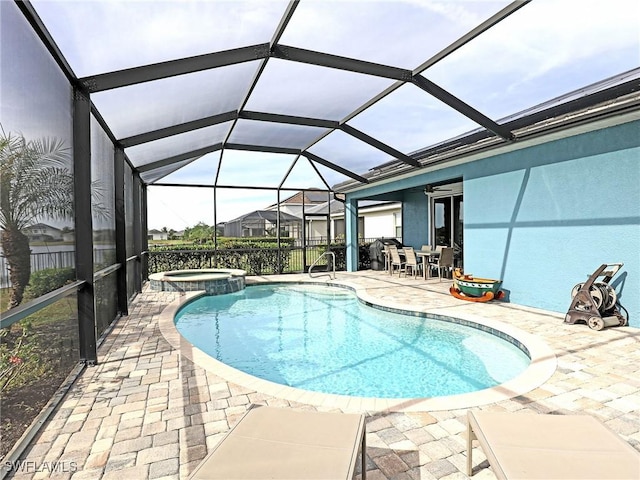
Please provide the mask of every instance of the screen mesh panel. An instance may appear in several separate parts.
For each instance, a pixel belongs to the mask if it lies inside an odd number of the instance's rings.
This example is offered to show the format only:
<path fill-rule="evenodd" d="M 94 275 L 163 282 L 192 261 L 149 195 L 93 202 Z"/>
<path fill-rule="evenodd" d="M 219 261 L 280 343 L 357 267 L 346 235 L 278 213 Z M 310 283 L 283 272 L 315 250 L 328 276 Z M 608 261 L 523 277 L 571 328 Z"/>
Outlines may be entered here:
<path fill-rule="evenodd" d="M 239 120 L 232 133 L 229 139 L 230 143 L 288 148 L 303 149 L 311 142 L 327 131 L 327 129 L 307 126 L 248 120 Z"/>
<path fill-rule="evenodd" d="M 13 2 L 0 2 L 0 157 L 2 169 L 2 196 L 0 222 L 4 250 L 0 256 L 0 289 L 15 286 L 11 277 L 26 288 L 26 280 L 32 283 L 32 295 L 38 297 L 46 293 L 48 289 L 35 289 L 36 276 L 46 280 L 47 275 L 65 278 L 53 288 L 61 287 L 65 280 L 75 278 L 74 211 L 72 115 L 72 90 L 66 78 Z M 78 358 L 75 350 L 71 353 L 75 362 Z M 9 290 L 2 295 L 10 296 Z M 22 291 L 22 287 L 13 290 Z"/>
<path fill-rule="evenodd" d="M 147 197 L 149 206 L 148 213 L 148 228 L 161 230 L 165 227 L 180 230 L 194 226 L 201 222 L 210 225 L 214 225 L 213 204 L 213 188 L 175 187 L 148 186 Z"/>
<path fill-rule="evenodd" d="M 573 2 L 534 1 L 428 70 L 424 75 L 492 118 L 500 118 L 640 65 L 640 40 L 638 34 L 638 22 L 640 7 L 638 3 L 589 1 L 577 3 Z"/>
<path fill-rule="evenodd" d="M 309 151 L 329 161 L 353 172 L 360 172 L 367 171 L 369 167 L 392 160 L 389 155 L 341 131 L 335 131 L 310 148 Z"/>
<path fill-rule="evenodd" d="M 454 137 L 480 127 L 476 123 L 417 87 L 413 85 L 404 85 L 347 123 L 352 126 L 385 143 L 405 153 L 412 152 L 426 145 L 431 145 Z M 380 118 L 385 118 L 384 124 L 380 122 Z"/>
<path fill-rule="evenodd" d="M 276 187 L 281 183 L 296 157 L 295 155 L 229 150 L 225 150 L 222 160 L 218 181 L 218 185 L 231 186 Z M 259 172 L 259 174 L 251 174 L 252 171 Z"/>
<path fill-rule="evenodd" d="M 278 201 L 277 193 L 272 190 L 232 189 L 218 188 L 216 191 L 217 222 L 230 222 L 257 211 L 271 209 L 275 210 L 275 206 Z M 281 192 L 281 200 L 290 196 Z M 243 236 L 249 236 L 248 232 Z"/>
<path fill-rule="evenodd" d="M 247 104 L 246 108 L 250 110 L 333 120 L 339 120 L 364 103 L 371 97 L 383 90 L 393 82 L 387 79 L 333 69 L 275 59 L 270 59 L 268 64 Z"/>
<path fill-rule="evenodd" d="M 191 161 L 182 167 L 175 168 L 160 180 L 161 183 L 196 184 L 209 185 L 214 184 L 220 156 L 220 152 L 213 152 Z"/>
<path fill-rule="evenodd" d="M 257 66 L 257 61 L 240 64 L 153 81 L 92 94 L 92 99 L 118 139 L 123 138 L 187 122 L 238 109 L 249 87 Z"/>
<path fill-rule="evenodd" d="M 638 3 L 631 0 L 564 2 L 545 0 L 516 2 L 496 1 L 414 2 L 383 1 L 291 2 L 221 1 L 167 2 L 73 2 L 34 0 L 34 6 L 77 75 L 92 89 L 92 100 L 118 140 L 151 132 L 168 137 L 128 148 L 128 153 L 136 166 L 187 153 L 215 141 L 257 146 L 307 149 L 359 175 L 400 155 L 385 153 L 338 131 L 323 138 L 326 128 L 247 120 L 246 111 L 345 122 L 406 155 L 478 129 L 507 140 L 511 133 L 498 127 L 501 118 L 512 118 L 536 106 L 640 66 L 640 44 L 637 33 Z M 22 48 L 9 19 L 17 9 L 6 7 L 3 50 Z M 201 129 L 214 116 L 227 113 L 233 117 L 230 135 L 221 127 L 175 135 L 188 129 Z M 144 181 L 154 181 L 190 161 L 143 173 Z M 465 103 L 482 114 L 474 123 L 459 113 Z M 419 72 L 429 82 L 421 85 L 436 97 L 405 83 L 422 81 L 412 72 Z M 100 88 L 102 72 L 122 82 Z M 25 83 L 43 78 L 38 72 L 25 76 Z"/>
<path fill-rule="evenodd" d="M 327 189 L 327 183 L 330 187 L 332 184 L 328 182 L 326 177 L 323 182 L 322 172 L 319 168 L 314 169 L 310 161 L 305 157 L 300 157 L 283 182 L 282 186 L 287 188 L 302 189 L 316 188 L 319 189 Z"/>
<path fill-rule="evenodd" d="M 33 4 L 56 40 L 77 75 L 81 77 L 128 68 L 262 43 L 269 41 L 287 5 L 288 1 L 272 0 L 266 2 L 227 0 L 205 1 L 164 1 L 160 3 L 123 1 L 107 2 L 77 2 L 42 0 L 33 0 Z"/>
<path fill-rule="evenodd" d="M 226 122 L 221 124 L 211 126 L 168 137 L 127 148 L 126 152 L 132 162 L 136 166 L 140 166 L 188 152 L 207 147 L 223 142 L 231 126 L 231 122 Z"/>
<path fill-rule="evenodd" d="M 112 143 L 93 116 L 91 122 L 91 175 L 92 179 L 91 192 L 94 251 L 94 272 L 116 263 L 115 246 L 115 217 L 114 162 L 114 148 Z"/>
<path fill-rule="evenodd" d="M 509 3 L 505 1 L 459 2 L 366 2 L 333 2 L 303 1 L 299 5 L 291 22 L 281 40 L 282 44 L 409 69 L 413 69 Z"/>

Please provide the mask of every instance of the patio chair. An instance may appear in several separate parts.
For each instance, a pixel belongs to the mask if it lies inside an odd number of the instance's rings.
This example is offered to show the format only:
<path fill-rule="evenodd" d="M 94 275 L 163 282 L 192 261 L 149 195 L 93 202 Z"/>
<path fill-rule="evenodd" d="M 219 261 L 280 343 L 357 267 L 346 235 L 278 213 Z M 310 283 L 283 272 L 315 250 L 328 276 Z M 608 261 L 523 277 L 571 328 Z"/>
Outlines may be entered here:
<path fill-rule="evenodd" d="M 389 251 L 391 259 L 390 264 L 390 272 L 393 276 L 394 270 L 398 270 L 398 274 L 400 277 L 401 272 L 405 271 L 405 262 L 401 258 L 398 250 L 395 245 L 388 245 L 387 247 Z"/>
<path fill-rule="evenodd" d="M 293 480 L 328 479 L 351 480 L 355 472 L 359 449 L 361 453 L 362 479 L 366 479 L 365 452 L 365 415 L 306 411 L 253 405 L 216 447 L 202 461 L 190 476 L 190 480 L 289 479 Z"/>
<path fill-rule="evenodd" d="M 499 412 L 473 412 L 469 410 L 467 416 L 468 420 L 467 453 L 467 475 L 472 477 L 472 440 L 478 441 L 498 479 L 619 479 L 640 479 L 640 454 L 632 447 L 597 419 L 589 415 L 524 414 Z"/>
<path fill-rule="evenodd" d="M 420 273 L 422 266 L 422 262 L 419 262 L 416 256 L 414 249 L 411 247 L 404 247 L 405 259 L 405 276 L 407 276 L 410 271 L 414 279 Z"/>
<path fill-rule="evenodd" d="M 437 269 L 440 281 L 442 280 L 442 274 L 443 270 L 449 271 L 453 268 L 454 258 L 454 253 L 453 248 L 449 247 L 442 247 L 438 256 L 432 260 L 429 261 L 429 265 L 430 275 L 431 276 L 431 269 Z M 436 251 L 438 248 L 436 246 Z"/>

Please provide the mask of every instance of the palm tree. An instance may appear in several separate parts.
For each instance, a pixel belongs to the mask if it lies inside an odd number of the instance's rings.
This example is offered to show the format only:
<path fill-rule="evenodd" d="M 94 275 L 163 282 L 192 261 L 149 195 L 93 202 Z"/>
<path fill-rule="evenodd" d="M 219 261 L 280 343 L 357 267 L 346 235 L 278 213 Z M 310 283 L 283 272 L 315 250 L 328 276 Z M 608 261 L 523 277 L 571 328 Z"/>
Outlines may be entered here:
<path fill-rule="evenodd" d="M 41 217 L 64 220 L 73 216 L 73 175 L 70 168 L 71 164 L 69 148 L 65 146 L 63 141 L 46 138 L 28 141 L 21 135 L 6 134 L 0 126 L 0 210 L 1 246 L 9 266 L 9 274 L 12 285 L 9 308 L 14 308 L 20 304 L 31 274 L 29 241 L 23 230 Z"/>

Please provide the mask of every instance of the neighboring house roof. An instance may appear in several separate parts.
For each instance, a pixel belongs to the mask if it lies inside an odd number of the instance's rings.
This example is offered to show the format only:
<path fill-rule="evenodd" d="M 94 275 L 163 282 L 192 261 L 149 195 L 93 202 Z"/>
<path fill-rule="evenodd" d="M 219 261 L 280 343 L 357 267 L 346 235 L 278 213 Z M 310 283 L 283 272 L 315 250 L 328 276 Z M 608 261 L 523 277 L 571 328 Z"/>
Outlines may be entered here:
<path fill-rule="evenodd" d="M 239 221 L 245 223 L 250 222 L 254 222 L 260 220 L 266 220 L 272 222 L 277 222 L 277 211 L 267 210 L 257 210 L 250 213 L 241 216 L 234 219 L 230 221 L 226 222 L 227 224 Z M 280 221 L 291 222 L 298 222 L 302 219 L 293 215 L 288 214 L 284 212 L 280 212 Z"/>
<path fill-rule="evenodd" d="M 326 203 L 327 199 L 327 192 L 319 191 L 301 191 L 285 199 L 280 202 L 281 205 L 286 204 L 296 204 L 303 205 L 303 199 L 305 205 Z M 266 208 L 272 208 L 277 206 L 279 204 L 275 203 Z"/>
<path fill-rule="evenodd" d="M 344 203 L 334 199 L 330 203 L 325 202 L 324 204 L 318 205 L 305 210 L 305 216 L 320 215 L 325 215 L 329 213 L 329 205 L 331 214 L 344 212 Z M 399 202 L 364 200 L 359 200 L 359 210 L 364 210 L 378 207 L 389 206 L 395 204 L 399 204 Z"/>
<path fill-rule="evenodd" d="M 147 232 L 150 234 L 158 234 L 165 233 L 167 232 L 162 232 L 159 230 L 156 229 L 152 229 Z"/>
<path fill-rule="evenodd" d="M 42 223 L 39 223 L 32 225 L 25 228 L 26 230 L 39 229 L 47 229 L 56 231 L 61 232 L 61 229 Z"/>
<path fill-rule="evenodd" d="M 305 216 L 316 215 L 324 215 L 328 214 L 330 209 L 331 213 L 344 212 L 344 203 L 338 200 L 332 199 L 331 202 L 325 202 L 322 204 L 311 207 L 305 210 Z"/>

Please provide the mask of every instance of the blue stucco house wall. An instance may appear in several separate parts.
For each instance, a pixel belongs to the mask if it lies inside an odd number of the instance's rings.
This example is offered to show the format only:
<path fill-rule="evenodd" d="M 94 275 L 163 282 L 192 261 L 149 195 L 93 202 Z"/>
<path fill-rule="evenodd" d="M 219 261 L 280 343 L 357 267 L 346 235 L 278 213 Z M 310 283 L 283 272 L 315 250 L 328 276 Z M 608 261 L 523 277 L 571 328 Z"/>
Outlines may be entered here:
<path fill-rule="evenodd" d="M 405 194 L 403 236 L 412 244 L 426 243 L 429 220 L 424 198 L 415 192 L 417 186 L 447 178 L 462 178 L 464 201 L 464 266 L 467 273 L 490 278 L 501 278 L 510 302 L 566 314 L 571 301 L 571 290 L 576 283 L 583 282 L 602 263 L 622 262 L 624 266 L 612 282 L 622 306 L 628 311 L 631 326 L 640 327 L 640 121 L 632 121 L 555 140 L 439 170 L 354 192 L 356 197 L 414 188 L 414 194 Z M 413 220 L 407 223 L 407 214 Z"/>

